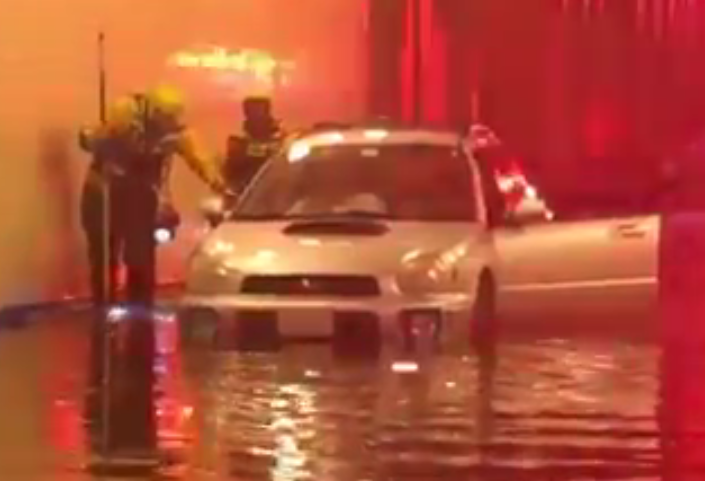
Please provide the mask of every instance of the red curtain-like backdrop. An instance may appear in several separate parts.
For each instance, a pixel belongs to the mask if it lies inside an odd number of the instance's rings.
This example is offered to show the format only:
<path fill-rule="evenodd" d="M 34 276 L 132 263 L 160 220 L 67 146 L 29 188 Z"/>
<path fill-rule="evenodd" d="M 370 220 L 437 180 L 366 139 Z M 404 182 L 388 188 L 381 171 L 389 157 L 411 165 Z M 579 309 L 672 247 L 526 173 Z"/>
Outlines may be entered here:
<path fill-rule="evenodd" d="M 705 103 L 705 70 L 699 55 L 705 46 L 705 2 L 680 0 L 378 0 L 370 6 L 369 104 L 371 113 L 411 121 L 417 113 L 424 122 L 458 125 L 473 118 L 489 124 L 523 156 L 527 168 L 536 172 L 544 187 L 558 200 L 583 196 L 615 199 L 619 202 L 645 203 L 662 157 L 688 139 L 703 123 Z"/>

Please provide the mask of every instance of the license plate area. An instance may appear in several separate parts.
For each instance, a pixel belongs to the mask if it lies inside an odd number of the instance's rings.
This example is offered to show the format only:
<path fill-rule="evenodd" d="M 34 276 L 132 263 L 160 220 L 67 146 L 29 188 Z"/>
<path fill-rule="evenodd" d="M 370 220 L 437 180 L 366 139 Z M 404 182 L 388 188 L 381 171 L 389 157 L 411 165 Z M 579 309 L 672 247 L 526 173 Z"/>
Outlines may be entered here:
<path fill-rule="evenodd" d="M 330 338 L 333 334 L 334 314 L 331 310 L 316 308 L 294 308 L 279 311 L 277 315 L 279 322 L 279 331 L 281 336 L 287 338 L 309 338 L 313 339 L 318 338 Z"/>
<path fill-rule="evenodd" d="M 222 345 L 229 346 L 233 345 L 239 349 L 248 351 L 250 350 L 254 351 L 267 350 L 278 348 L 281 342 L 280 336 L 278 330 L 278 321 L 275 313 L 271 311 L 257 310 L 244 310 L 236 313 L 228 327 L 221 332 L 220 340 Z"/>

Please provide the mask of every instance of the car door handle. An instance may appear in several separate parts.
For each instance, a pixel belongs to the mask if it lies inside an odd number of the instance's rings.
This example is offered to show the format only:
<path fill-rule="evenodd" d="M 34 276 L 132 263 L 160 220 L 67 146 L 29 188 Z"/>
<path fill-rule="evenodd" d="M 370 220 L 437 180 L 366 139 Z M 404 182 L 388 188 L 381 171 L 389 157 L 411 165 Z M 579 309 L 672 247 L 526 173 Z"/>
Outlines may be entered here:
<path fill-rule="evenodd" d="M 614 231 L 617 236 L 621 238 L 626 238 L 630 239 L 635 238 L 641 238 L 646 237 L 648 233 L 648 229 L 637 223 L 623 223 L 625 224 L 620 224 L 615 227 Z"/>

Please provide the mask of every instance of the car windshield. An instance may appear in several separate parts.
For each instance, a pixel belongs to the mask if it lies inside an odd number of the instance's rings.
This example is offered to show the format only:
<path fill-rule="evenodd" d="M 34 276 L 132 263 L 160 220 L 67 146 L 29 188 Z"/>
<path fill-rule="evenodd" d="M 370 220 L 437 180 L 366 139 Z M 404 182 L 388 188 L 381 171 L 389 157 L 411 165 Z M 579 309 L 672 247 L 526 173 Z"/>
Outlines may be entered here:
<path fill-rule="evenodd" d="M 338 145 L 312 147 L 301 159 L 292 161 L 285 155 L 273 158 L 247 192 L 233 214 L 233 219 L 275 219 L 318 218 L 334 216 L 368 217 L 404 221 L 422 221 L 473 222 L 477 220 L 477 207 L 470 165 L 461 148 L 447 145 Z"/>

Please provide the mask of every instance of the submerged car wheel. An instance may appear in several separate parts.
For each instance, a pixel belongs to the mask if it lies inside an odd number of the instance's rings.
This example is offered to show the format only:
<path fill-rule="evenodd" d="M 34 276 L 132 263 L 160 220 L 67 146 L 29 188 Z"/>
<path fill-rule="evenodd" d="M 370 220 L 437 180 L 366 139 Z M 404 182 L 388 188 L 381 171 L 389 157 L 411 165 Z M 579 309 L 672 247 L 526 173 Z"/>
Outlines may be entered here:
<path fill-rule="evenodd" d="M 489 272 L 484 272 L 481 276 L 477 289 L 475 303 L 473 307 L 470 330 L 471 342 L 473 348 L 480 352 L 493 351 L 498 340 L 498 328 L 496 316 L 496 289 L 494 280 L 492 276 Z"/>

